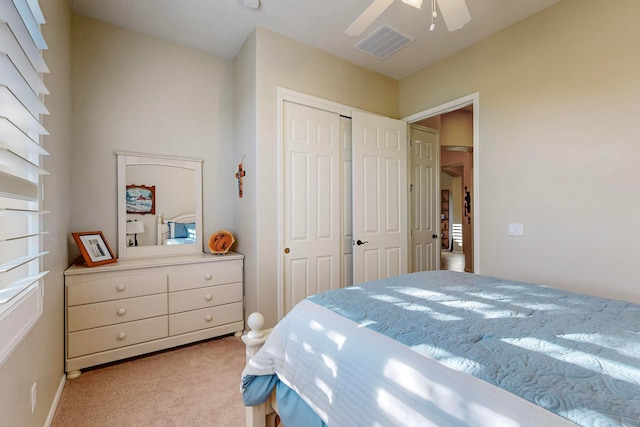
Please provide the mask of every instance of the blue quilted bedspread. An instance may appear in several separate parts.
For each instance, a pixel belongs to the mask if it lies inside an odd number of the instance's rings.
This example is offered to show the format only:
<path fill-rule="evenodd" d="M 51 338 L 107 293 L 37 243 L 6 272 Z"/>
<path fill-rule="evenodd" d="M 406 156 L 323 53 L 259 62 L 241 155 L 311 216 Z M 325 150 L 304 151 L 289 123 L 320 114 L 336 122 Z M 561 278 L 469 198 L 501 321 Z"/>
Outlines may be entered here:
<path fill-rule="evenodd" d="M 640 305 L 569 292 L 543 286 L 504 280 L 491 277 L 441 271 L 412 274 L 311 296 L 310 300 L 371 329 L 388 336 L 456 370 L 462 371 L 508 391 L 583 426 L 640 426 Z"/>

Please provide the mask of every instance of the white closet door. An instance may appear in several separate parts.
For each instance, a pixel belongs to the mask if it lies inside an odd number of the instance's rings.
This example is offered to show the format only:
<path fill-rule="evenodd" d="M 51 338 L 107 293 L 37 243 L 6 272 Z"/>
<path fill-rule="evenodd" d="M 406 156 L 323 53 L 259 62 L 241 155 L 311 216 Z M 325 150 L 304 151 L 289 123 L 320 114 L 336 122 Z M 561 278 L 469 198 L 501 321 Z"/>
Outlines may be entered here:
<path fill-rule="evenodd" d="M 345 287 L 353 285 L 353 248 L 352 244 L 353 238 L 352 213 L 352 132 L 351 119 L 346 117 L 340 116 L 341 125 L 342 169 L 341 183 L 342 187 L 342 207 L 341 211 L 342 217 L 342 286 Z"/>
<path fill-rule="evenodd" d="M 408 272 L 407 160 L 407 126 L 406 122 L 366 113 L 354 111 L 352 116 L 353 158 L 353 233 L 354 245 L 353 250 L 354 285 L 366 281 L 386 278 Z"/>
<path fill-rule="evenodd" d="M 438 198 L 439 168 L 439 148 L 438 131 L 431 129 L 412 126 L 410 131 L 411 169 L 411 184 L 412 188 L 410 194 L 411 200 L 412 244 L 412 271 L 427 271 L 439 269 L 440 253 L 440 222 L 437 203 Z"/>
<path fill-rule="evenodd" d="M 283 223 L 284 241 L 284 280 L 283 307 L 285 315 L 297 302 L 312 294 L 341 287 L 341 212 L 340 115 L 288 102 L 284 102 L 284 147 L 283 156 L 284 202 Z"/>

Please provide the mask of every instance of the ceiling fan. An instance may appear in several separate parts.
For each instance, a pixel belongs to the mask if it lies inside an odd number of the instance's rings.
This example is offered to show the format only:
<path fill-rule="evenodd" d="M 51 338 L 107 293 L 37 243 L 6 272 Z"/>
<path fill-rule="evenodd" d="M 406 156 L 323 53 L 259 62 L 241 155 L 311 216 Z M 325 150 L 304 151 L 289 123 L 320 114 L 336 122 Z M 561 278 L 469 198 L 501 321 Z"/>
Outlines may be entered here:
<path fill-rule="evenodd" d="M 433 19 L 437 17 L 437 8 L 439 8 L 448 30 L 453 31 L 461 28 L 469 22 L 471 18 L 465 0 L 431 0 L 432 6 L 432 21 L 430 29 L 432 32 L 435 27 Z M 368 27 L 392 4 L 394 0 L 373 0 L 369 7 L 347 28 L 346 34 L 350 36 L 358 36 Z M 423 0 L 403 0 L 401 1 L 418 9 L 422 6 Z"/>

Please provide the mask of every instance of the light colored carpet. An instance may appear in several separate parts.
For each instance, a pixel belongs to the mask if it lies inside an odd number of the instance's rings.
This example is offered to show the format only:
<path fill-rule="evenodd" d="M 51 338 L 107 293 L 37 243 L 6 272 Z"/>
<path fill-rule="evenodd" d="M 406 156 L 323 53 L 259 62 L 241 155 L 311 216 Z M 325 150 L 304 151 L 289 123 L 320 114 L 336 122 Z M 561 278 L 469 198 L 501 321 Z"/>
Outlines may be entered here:
<path fill-rule="evenodd" d="M 85 370 L 79 378 L 67 381 L 52 423 L 52 427 L 149 426 L 212 426 L 239 427 L 245 425 L 245 410 L 240 392 L 240 376 L 245 364 L 245 347 L 239 337 L 227 336 L 90 370 Z"/>

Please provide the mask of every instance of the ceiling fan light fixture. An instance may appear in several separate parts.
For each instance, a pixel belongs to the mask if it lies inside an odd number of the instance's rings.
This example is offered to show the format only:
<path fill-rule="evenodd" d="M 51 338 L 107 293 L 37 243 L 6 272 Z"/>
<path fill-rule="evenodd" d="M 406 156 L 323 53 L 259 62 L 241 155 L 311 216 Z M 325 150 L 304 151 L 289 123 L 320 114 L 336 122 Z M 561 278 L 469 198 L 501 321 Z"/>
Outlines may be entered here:
<path fill-rule="evenodd" d="M 437 4 L 448 31 L 455 31 L 465 26 L 471 19 L 469 11 L 464 0 L 437 0 Z"/>
<path fill-rule="evenodd" d="M 429 31 L 432 32 L 435 30 L 435 18 L 439 17 L 438 16 L 436 8 L 436 0 L 432 0 L 431 3 L 432 12 L 431 13 L 431 24 L 429 28 Z"/>
<path fill-rule="evenodd" d="M 442 16 L 446 27 L 449 31 L 454 31 L 463 27 L 470 21 L 471 17 L 465 0 L 431 0 L 431 20 L 430 31 L 434 31 L 436 27 L 435 20 Z M 375 21 L 380 18 L 382 14 L 395 0 L 371 0 L 370 4 L 352 23 L 345 31 L 348 36 L 353 37 L 358 36 Z M 420 10 L 424 0 L 402 0 L 402 2 Z M 259 2 L 259 0 L 244 0 L 245 2 L 252 1 Z"/>
<path fill-rule="evenodd" d="M 354 37 L 359 35 L 370 25 L 392 4 L 394 0 L 374 0 L 364 12 L 359 16 L 356 19 L 345 31 L 348 36 Z"/>
<path fill-rule="evenodd" d="M 424 0 L 402 0 L 402 2 L 411 6 L 415 8 L 420 9 L 422 5 L 423 1 Z"/>

